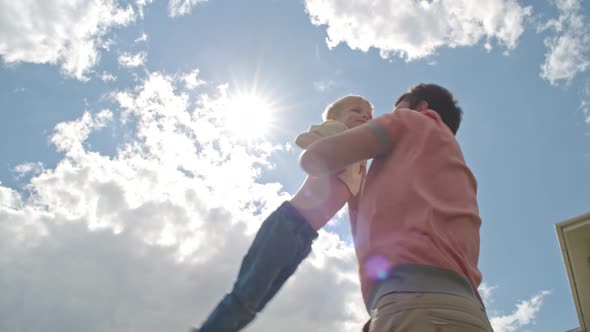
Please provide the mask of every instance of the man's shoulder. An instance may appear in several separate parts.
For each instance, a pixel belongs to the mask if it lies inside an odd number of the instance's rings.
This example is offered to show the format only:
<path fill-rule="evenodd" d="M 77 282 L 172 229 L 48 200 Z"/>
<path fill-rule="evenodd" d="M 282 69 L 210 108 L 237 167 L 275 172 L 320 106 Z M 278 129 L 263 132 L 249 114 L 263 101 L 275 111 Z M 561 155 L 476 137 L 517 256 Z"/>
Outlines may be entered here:
<path fill-rule="evenodd" d="M 441 117 L 440 114 L 433 110 L 417 111 L 409 109 L 396 109 L 395 111 L 381 116 L 375 120 L 383 126 L 392 126 L 398 128 L 403 127 L 415 129 L 420 128 L 425 129 L 429 127 L 433 128 L 442 126 L 447 127 Z M 414 130 L 410 130 L 411 132 L 415 132 Z"/>

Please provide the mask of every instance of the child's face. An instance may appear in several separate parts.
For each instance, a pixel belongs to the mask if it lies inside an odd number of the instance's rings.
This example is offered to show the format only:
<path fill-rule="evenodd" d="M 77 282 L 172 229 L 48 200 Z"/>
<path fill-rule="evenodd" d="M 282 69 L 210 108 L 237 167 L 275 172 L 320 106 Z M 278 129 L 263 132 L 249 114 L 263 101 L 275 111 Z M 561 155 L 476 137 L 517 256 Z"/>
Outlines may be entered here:
<path fill-rule="evenodd" d="M 343 109 L 335 116 L 334 120 L 339 121 L 345 124 L 349 128 L 353 128 L 357 126 L 361 125 L 365 123 L 372 118 L 372 110 L 362 103 L 353 103 L 355 104 L 348 105 Z"/>

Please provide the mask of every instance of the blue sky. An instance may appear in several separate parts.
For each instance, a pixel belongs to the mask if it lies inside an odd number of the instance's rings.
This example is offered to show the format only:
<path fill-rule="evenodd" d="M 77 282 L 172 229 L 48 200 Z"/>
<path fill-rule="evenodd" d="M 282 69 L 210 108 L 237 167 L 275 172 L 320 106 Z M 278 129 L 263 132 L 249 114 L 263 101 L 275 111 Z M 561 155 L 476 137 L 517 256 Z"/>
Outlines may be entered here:
<path fill-rule="evenodd" d="M 578 325 L 553 224 L 590 211 L 590 37 L 587 0 L 514 1 L 490 0 L 477 6 L 468 1 L 417 1 L 408 6 L 405 1 L 265 0 L 76 1 L 52 0 L 40 4 L 0 2 L 0 140 L 0 247 L 5 254 L 0 263 L 2 294 L 9 294 L 0 304 L 0 329 L 19 331 L 44 326 L 65 330 L 180 330 L 203 318 L 231 284 L 242 256 L 262 218 L 297 190 L 305 175 L 296 163 L 300 151 L 292 144 L 295 136 L 320 120 L 321 111 L 331 101 L 350 93 L 363 95 L 374 104 L 376 116 L 390 111 L 397 96 L 418 82 L 434 82 L 450 88 L 466 113 L 457 137 L 479 184 L 478 195 L 482 219 L 480 267 L 483 273 L 487 306 L 497 331 L 565 331 Z M 341 212 L 316 242 L 313 254 L 249 330 L 268 331 L 286 325 L 293 329 L 357 331 L 366 317 L 360 297 L 346 214 Z M 257 139 L 228 127 L 226 119 L 246 113 L 243 122 L 261 119 L 268 107 L 273 121 Z M 259 96 L 268 106 L 227 107 L 239 93 Z"/>

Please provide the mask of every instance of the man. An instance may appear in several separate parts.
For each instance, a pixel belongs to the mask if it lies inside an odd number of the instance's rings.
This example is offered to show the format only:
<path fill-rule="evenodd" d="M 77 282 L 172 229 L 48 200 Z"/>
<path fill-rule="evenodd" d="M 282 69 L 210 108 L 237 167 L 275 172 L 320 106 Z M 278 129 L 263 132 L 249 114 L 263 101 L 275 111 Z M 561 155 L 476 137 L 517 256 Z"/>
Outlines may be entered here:
<path fill-rule="evenodd" d="M 476 180 L 467 166 L 455 136 L 463 114 L 451 93 L 443 87 L 432 84 L 419 84 L 397 99 L 394 112 L 382 116 L 365 124 L 334 136 L 324 138 L 310 145 L 300 158 L 301 167 L 311 176 L 318 176 L 337 172 L 348 165 L 363 160 L 374 158 L 356 205 L 351 205 L 351 224 L 359 266 L 359 272 L 363 297 L 371 318 L 364 331 L 493 331 L 477 290 L 482 278 L 478 268 L 480 219 L 476 197 Z"/>

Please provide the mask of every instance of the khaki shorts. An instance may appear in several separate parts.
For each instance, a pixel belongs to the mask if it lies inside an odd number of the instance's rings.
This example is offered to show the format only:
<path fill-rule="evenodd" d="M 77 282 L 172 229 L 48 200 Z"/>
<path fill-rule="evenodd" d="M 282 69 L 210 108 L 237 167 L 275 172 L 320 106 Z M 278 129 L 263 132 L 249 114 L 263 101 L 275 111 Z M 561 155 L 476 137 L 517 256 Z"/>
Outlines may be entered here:
<path fill-rule="evenodd" d="M 437 293 L 391 293 L 380 297 L 371 314 L 371 320 L 362 331 L 377 332 L 481 332 L 494 332 L 483 306 L 469 299 L 459 296 Z"/>

